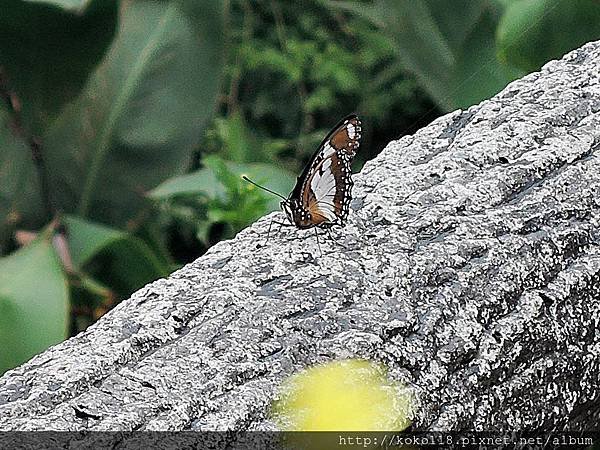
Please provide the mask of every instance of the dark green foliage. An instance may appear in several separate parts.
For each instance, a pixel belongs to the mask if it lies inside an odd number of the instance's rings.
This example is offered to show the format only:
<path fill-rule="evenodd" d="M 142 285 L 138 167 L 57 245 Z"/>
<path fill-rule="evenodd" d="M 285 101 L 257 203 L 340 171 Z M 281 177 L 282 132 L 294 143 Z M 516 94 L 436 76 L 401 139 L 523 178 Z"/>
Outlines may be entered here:
<path fill-rule="evenodd" d="M 124 226 L 141 212 L 144 206 L 143 193 L 174 173 L 182 173 L 189 163 L 191 153 L 199 141 L 199 132 L 213 112 L 215 95 L 219 84 L 223 40 L 214 24 L 223 22 L 223 12 L 218 2 L 199 2 L 192 8 L 185 2 L 134 2 L 125 3 L 121 11 L 119 30 L 103 62 L 98 66 L 78 100 L 70 104 L 44 135 L 45 151 L 51 188 L 63 210 L 119 226 Z"/>
<path fill-rule="evenodd" d="M 0 93 L 4 102 L 0 107 L 0 175 L 0 248 L 4 254 L 16 246 L 12 236 L 20 236 L 19 242 L 26 245 L 30 235 L 16 230 L 37 230 L 52 220 L 45 241 L 44 253 L 38 262 L 22 257 L 35 243 L 0 262 L 13 270 L 0 289 L 0 308 L 27 312 L 17 305 L 30 300 L 15 266 L 23 263 L 22 273 L 40 274 L 50 282 L 59 276 L 51 262 L 60 261 L 58 274 L 68 279 L 71 289 L 59 298 L 55 289 L 39 289 L 39 304 L 62 306 L 72 298 L 75 331 L 142 285 L 171 272 L 175 265 L 160 239 L 149 239 L 160 233 L 152 222 L 152 206 L 145 194 L 169 176 L 185 172 L 201 139 L 201 131 L 213 114 L 225 57 L 225 2 L 212 0 L 201 1 L 185 0 L 62 1 L 32 2 L 9 0 L 0 19 Z M 33 337 L 38 351 L 64 337 L 38 323 L 45 316 L 29 313 L 31 330 L 42 330 Z M 9 334 L 3 334 L 0 344 L 13 354 L 12 364 L 22 361 L 33 354 L 28 348 L 15 349 Z M 7 369 L 4 360 L 0 371 Z"/>
<path fill-rule="evenodd" d="M 489 1 L 460 0 L 454 1 L 430 0 L 417 1 L 405 0 L 376 0 L 372 2 L 361 3 L 350 1 L 330 1 L 331 6 L 349 11 L 368 20 L 390 39 L 392 48 L 405 69 L 414 75 L 420 84 L 443 110 L 452 110 L 460 107 L 464 108 L 499 91 L 510 81 L 523 73 L 499 62 L 495 55 L 495 28 L 503 10 Z"/>
<path fill-rule="evenodd" d="M 228 118 L 218 120 L 210 136 L 222 143 L 237 126 L 238 117 L 242 116 L 245 124 L 252 132 L 255 149 L 244 159 L 250 161 L 278 159 L 292 169 L 299 170 L 331 127 L 342 117 L 353 112 L 359 113 L 365 122 L 366 142 L 358 156 L 359 162 L 372 158 L 395 135 L 406 132 L 435 107 L 395 57 L 391 38 L 383 35 L 368 21 L 339 11 L 317 1 L 297 3 L 264 0 L 255 2 L 241 1 L 232 3 L 233 45 L 227 72 L 226 95 L 222 111 Z M 237 159 L 235 155 L 228 155 L 228 159 Z"/>
<path fill-rule="evenodd" d="M 38 238 L 27 246 L 0 260 L 0 373 L 26 360 L 51 345 L 59 342 L 67 336 L 69 298 L 65 275 L 52 245 L 53 229 L 50 227 L 42 232 Z"/>
<path fill-rule="evenodd" d="M 240 230 L 260 217 L 266 212 L 279 209 L 279 198 L 274 196 L 266 197 L 264 192 L 242 180 L 240 176 L 245 175 L 251 179 L 285 195 L 291 191 L 293 174 L 270 164 L 260 163 L 237 163 L 225 161 L 213 154 L 203 160 L 205 167 L 189 174 L 169 179 L 150 193 L 150 197 L 158 203 L 165 219 L 176 220 L 178 231 L 189 234 L 194 233 L 202 244 L 209 245 L 214 239 L 213 225 L 219 225 L 218 237 L 231 237 Z"/>
<path fill-rule="evenodd" d="M 83 87 L 92 69 L 98 64 L 113 40 L 118 21 L 117 10 L 118 4 L 116 0 L 95 0 L 80 14 L 74 15 L 67 10 L 51 6 L 52 2 L 46 5 L 41 2 L 25 2 L 21 0 L 4 0 L 2 4 L 2 13 L 0 17 L 0 60 L 12 87 L 19 96 L 24 124 L 29 132 L 41 136 L 50 121 L 57 117 L 65 103 L 75 98 Z"/>
<path fill-rule="evenodd" d="M 280 200 L 241 180 L 243 174 L 286 197 L 301 169 L 331 126 L 348 113 L 357 112 L 364 121 L 363 143 L 358 154 L 356 168 L 379 152 L 390 140 L 412 132 L 446 110 L 468 106 L 494 94 L 510 81 L 590 39 L 599 38 L 600 6 L 596 0 L 416 0 L 331 1 L 221 0 L 4 0 L 0 22 L 0 256 L 0 373 L 65 337 L 70 323 L 71 334 L 81 330 L 138 288 L 202 254 L 213 243 L 232 236 L 264 214 L 278 208 Z"/>
<path fill-rule="evenodd" d="M 596 0 L 522 0 L 511 2 L 504 14 L 498 28 L 499 57 L 505 62 L 528 72 L 536 70 L 549 60 L 559 58 L 571 49 L 576 48 L 591 40 L 600 39 L 600 3 Z"/>

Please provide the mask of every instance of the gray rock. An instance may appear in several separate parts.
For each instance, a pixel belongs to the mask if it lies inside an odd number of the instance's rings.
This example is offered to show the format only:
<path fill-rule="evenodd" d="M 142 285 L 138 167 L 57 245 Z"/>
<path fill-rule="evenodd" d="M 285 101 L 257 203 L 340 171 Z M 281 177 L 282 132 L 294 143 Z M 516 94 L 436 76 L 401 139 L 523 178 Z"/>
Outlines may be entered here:
<path fill-rule="evenodd" d="M 142 288 L 85 332 L 42 353 L 0 378 L 0 430 L 241 430 L 274 429 L 268 410 L 283 379 L 310 365 L 345 358 L 368 358 L 388 365 L 391 377 L 408 384 L 419 401 L 412 422 L 416 429 L 445 430 L 597 429 L 599 424 L 600 368 L 600 249 L 597 244 L 600 227 L 600 42 L 593 42 L 511 84 L 493 98 L 471 108 L 447 114 L 416 133 L 391 143 L 355 177 L 354 199 L 348 225 L 333 232 L 337 244 L 322 237 L 320 257 L 313 231 L 285 228 L 263 246 L 269 222 L 281 213 L 267 216 L 169 277 Z"/>

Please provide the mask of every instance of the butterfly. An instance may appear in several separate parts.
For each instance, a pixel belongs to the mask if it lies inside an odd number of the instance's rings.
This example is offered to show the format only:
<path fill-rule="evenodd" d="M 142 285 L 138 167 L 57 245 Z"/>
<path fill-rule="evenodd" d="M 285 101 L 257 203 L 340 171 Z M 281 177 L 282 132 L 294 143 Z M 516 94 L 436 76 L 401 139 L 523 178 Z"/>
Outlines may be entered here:
<path fill-rule="evenodd" d="M 244 176 L 245 180 L 282 198 L 280 205 L 288 220 L 291 224 L 300 229 L 305 229 L 316 227 L 327 229 L 335 225 L 344 226 L 349 210 L 353 184 L 351 176 L 351 164 L 360 145 L 361 133 L 361 122 L 356 115 L 349 115 L 340 121 L 325 137 L 297 180 L 294 188 L 287 198 L 281 195 L 255 183 Z"/>

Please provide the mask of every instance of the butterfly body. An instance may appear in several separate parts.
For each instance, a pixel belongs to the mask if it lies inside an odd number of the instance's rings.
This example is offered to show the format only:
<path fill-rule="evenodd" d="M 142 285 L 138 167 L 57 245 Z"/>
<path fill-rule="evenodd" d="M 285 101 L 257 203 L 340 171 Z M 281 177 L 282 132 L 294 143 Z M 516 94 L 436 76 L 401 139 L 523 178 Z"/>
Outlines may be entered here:
<path fill-rule="evenodd" d="M 352 115 L 345 118 L 326 136 L 298 179 L 296 185 L 288 198 L 281 202 L 281 207 L 290 222 L 298 228 L 305 229 L 313 227 L 328 228 L 334 225 L 343 226 L 348 215 L 353 183 L 351 177 L 351 165 L 356 152 L 360 144 L 361 132 L 361 123 L 357 116 Z"/>
<path fill-rule="evenodd" d="M 286 215 L 287 219 L 294 225 L 298 228 L 303 229 L 310 228 L 313 226 L 312 221 L 312 216 L 310 212 L 302 206 L 298 199 L 288 199 L 280 203 L 282 209 Z"/>

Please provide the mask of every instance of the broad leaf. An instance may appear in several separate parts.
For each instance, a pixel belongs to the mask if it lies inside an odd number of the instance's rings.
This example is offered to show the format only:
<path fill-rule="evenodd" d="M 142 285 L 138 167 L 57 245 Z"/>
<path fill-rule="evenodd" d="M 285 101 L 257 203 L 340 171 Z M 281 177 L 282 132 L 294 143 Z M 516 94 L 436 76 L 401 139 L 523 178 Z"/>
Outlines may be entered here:
<path fill-rule="evenodd" d="M 143 241 L 137 238 L 130 238 L 116 241 L 99 254 L 94 260 L 100 270 L 94 273 L 96 279 L 109 286 L 122 297 L 127 297 L 142 286 L 155 280 L 169 275 L 171 268 L 164 265 Z"/>
<path fill-rule="evenodd" d="M 151 281 L 168 275 L 170 271 L 170 266 L 166 264 L 140 239 L 127 233 L 99 224 L 90 222 L 74 216 L 65 216 L 64 221 L 66 226 L 70 253 L 74 265 L 77 270 L 87 270 L 95 258 L 102 258 L 111 274 L 115 276 L 118 284 L 128 292 L 138 288 Z M 117 271 L 115 267 L 121 268 Z M 105 278 L 110 278 L 105 274 Z"/>
<path fill-rule="evenodd" d="M 254 181 L 286 197 L 292 189 L 294 181 L 294 176 L 291 172 L 273 165 L 264 163 L 245 163 L 224 162 L 216 157 L 208 157 L 204 159 L 206 167 L 192 173 L 172 178 L 161 184 L 149 194 L 152 199 L 159 200 L 165 200 L 179 196 L 197 195 L 210 199 L 218 199 L 222 200 L 228 191 L 245 186 L 251 189 L 258 189 L 243 180 L 240 176 L 245 175 Z M 268 207 L 270 211 L 278 209 L 280 198 L 266 192 L 264 194 L 269 200 Z M 224 164 L 226 170 L 219 170 L 220 164 Z M 225 175 L 227 180 L 222 179 Z"/>
<path fill-rule="evenodd" d="M 74 266 L 78 269 L 80 269 L 100 252 L 110 245 L 118 241 L 126 238 L 127 234 L 118 230 L 113 229 L 100 224 L 89 222 L 75 216 L 67 216 L 63 219 L 66 226 L 70 253 Z"/>
<path fill-rule="evenodd" d="M 227 167 L 236 177 L 239 183 L 241 183 L 252 189 L 259 189 L 254 187 L 241 179 L 242 175 L 245 175 L 252 180 L 280 194 L 286 198 L 291 191 L 295 181 L 295 177 L 293 173 L 287 170 L 271 164 L 261 163 L 249 163 L 245 164 L 230 162 L 226 162 Z M 260 191 L 268 198 L 268 211 L 278 210 L 281 199 L 274 195 L 264 191 Z"/>
<path fill-rule="evenodd" d="M 87 221 L 75 216 L 65 216 L 63 220 L 68 240 L 68 246 L 76 277 L 71 285 L 72 303 L 78 311 L 73 317 L 75 330 L 83 330 L 96 318 L 103 314 L 121 298 L 125 298 L 145 284 L 167 275 L 176 268 L 169 261 L 150 247 L 146 242 L 135 236 L 100 224 Z"/>
<path fill-rule="evenodd" d="M 286 147 L 287 143 L 284 139 L 264 139 L 257 135 L 257 133 L 250 129 L 243 116 L 240 111 L 236 111 L 225 118 L 219 118 L 215 119 L 215 130 L 220 141 L 221 149 L 221 154 L 223 159 L 240 163 L 245 163 L 262 161 L 274 159 L 277 153 Z"/>
<path fill-rule="evenodd" d="M 600 39 L 600 3 L 596 0 L 522 0 L 511 2 L 500 21 L 497 34 L 500 58 L 509 64 L 527 71 L 537 70 L 547 61 L 558 58 L 569 51 L 580 46 L 589 41 Z"/>
<path fill-rule="evenodd" d="M 41 136 L 47 125 L 58 115 L 65 103 L 72 100 L 79 94 L 92 70 L 100 61 L 113 37 L 117 22 L 117 0 L 94 0 L 92 6 L 82 15 L 74 15 L 69 13 L 66 8 L 60 9 L 41 2 L 26 2 L 19 0 L 3 0 L 0 15 L 0 64 L 6 73 L 6 77 L 10 86 L 18 95 L 25 127 L 32 134 Z M 76 4 L 75 0 L 70 2 L 58 0 L 50 3 Z"/>
<path fill-rule="evenodd" d="M 426 90 L 441 108 L 448 110 L 468 106 L 491 96 L 500 90 L 519 74 L 500 65 L 496 59 L 494 48 L 495 27 L 498 19 L 497 8 L 502 7 L 485 0 L 460 0 L 451 2 L 440 0 L 377 0 L 370 4 L 357 4 L 353 2 L 330 2 L 335 6 L 357 13 L 382 29 L 393 41 L 397 55 L 404 68 L 413 73 L 422 87 Z"/>
<path fill-rule="evenodd" d="M 66 338 L 67 334 L 69 307 L 69 296 L 66 280 L 61 268 L 61 264 L 53 249 L 50 233 L 46 231 L 31 244 L 6 257 L 0 259 L 0 374 L 9 369 L 27 360 L 34 355 L 59 342 Z"/>
<path fill-rule="evenodd" d="M 31 152 L 28 146 L 12 132 L 11 118 L 4 108 L 0 105 L 0 255 L 4 253 L 6 243 L 18 225 L 25 222 L 41 226 L 44 214 L 39 194 L 39 187 L 36 169 L 33 162 Z"/>
<path fill-rule="evenodd" d="M 191 173 L 170 178 L 151 191 L 149 194 L 150 197 L 157 200 L 164 199 L 180 195 L 194 195 L 192 194 L 204 195 L 209 198 L 222 198 L 225 192 L 225 188 L 219 181 L 211 169 L 207 168 L 203 168 Z"/>
<path fill-rule="evenodd" d="M 31 3 L 41 3 L 51 5 L 69 12 L 77 14 L 82 14 L 94 0 L 24 0 Z"/>
<path fill-rule="evenodd" d="M 142 223 L 142 225 L 136 229 L 135 236 L 146 244 L 151 252 L 155 255 L 156 259 L 163 271 L 166 270 L 170 273 L 180 268 L 181 266 L 175 262 L 169 246 L 171 241 L 171 237 L 162 226 L 160 220 L 150 220 Z"/>
<path fill-rule="evenodd" d="M 375 25 L 379 27 L 385 27 L 386 21 L 386 7 L 385 0 L 376 0 L 370 3 L 361 3 L 349 0 L 325 0 L 323 3 L 333 8 L 344 10 L 362 17 L 368 20 Z"/>
<path fill-rule="evenodd" d="M 483 99 L 488 98 L 503 89 L 509 81 L 524 76 L 524 72 L 501 63 L 496 57 L 495 36 L 489 31 L 495 27 L 495 18 L 487 11 L 477 25 L 466 38 L 458 57 L 454 68 L 451 85 L 453 88 L 448 93 L 454 107 L 466 108 L 479 102 Z"/>
<path fill-rule="evenodd" d="M 47 163 L 53 189 L 63 210 L 105 223 L 123 225 L 135 218 L 144 204 L 144 192 L 186 167 L 201 134 L 202 127 L 212 113 L 220 79 L 224 39 L 224 7 L 222 1 L 159 1 L 125 0 L 121 4 L 119 31 L 105 58 L 90 80 L 80 98 L 61 115 L 44 139 L 47 145 Z"/>
<path fill-rule="evenodd" d="M 450 3 L 446 0 L 426 0 L 427 7 L 449 48 L 456 54 L 460 52 L 465 41 L 481 21 L 482 17 L 486 11 L 489 11 L 488 3 L 484 1 L 464 0 L 454 0 Z"/>

